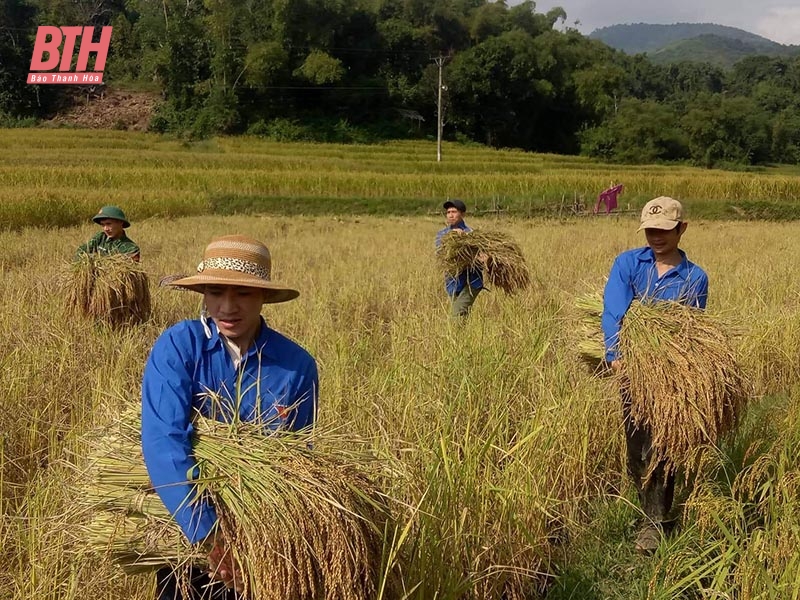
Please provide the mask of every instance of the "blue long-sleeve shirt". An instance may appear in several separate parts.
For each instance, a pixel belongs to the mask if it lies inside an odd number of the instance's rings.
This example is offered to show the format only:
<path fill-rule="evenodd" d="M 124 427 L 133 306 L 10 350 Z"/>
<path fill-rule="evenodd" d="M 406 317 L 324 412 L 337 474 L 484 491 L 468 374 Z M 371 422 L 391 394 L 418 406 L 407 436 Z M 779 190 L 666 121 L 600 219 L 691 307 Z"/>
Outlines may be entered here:
<path fill-rule="evenodd" d="M 242 421 L 257 421 L 264 424 L 265 430 L 300 430 L 313 424 L 316 411 L 318 376 L 315 360 L 306 350 L 262 322 L 260 333 L 236 368 L 213 321 L 209 320 L 210 338 L 205 334 L 201 320 L 182 321 L 165 331 L 154 344 L 145 368 L 142 387 L 142 451 L 150 479 L 162 501 L 191 543 L 203 541 L 214 529 L 217 519 L 214 507 L 205 500 L 195 500 L 193 484 L 189 480 L 199 476 L 191 445 L 193 429 L 191 421 L 193 411 L 228 422 L 235 410 Z M 222 410 L 209 399 L 209 391 L 224 398 Z"/>
<path fill-rule="evenodd" d="M 449 296 L 455 296 L 461 292 L 467 285 L 474 289 L 483 289 L 482 273 L 480 269 L 471 268 L 460 272 L 457 276 L 445 274 L 445 288 Z M 464 221 L 460 221 L 459 223 L 453 226 L 448 226 L 438 232 L 436 238 L 436 249 L 440 248 L 443 236 L 457 228 L 467 233 L 473 231 Z"/>
<path fill-rule="evenodd" d="M 659 277 L 656 268 L 655 256 L 651 248 L 644 247 L 624 252 L 617 257 L 612 267 L 604 292 L 604 307 L 601 319 L 606 351 L 606 360 L 610 362 L 619 358 L 617 346 L 622 320 L 634 299 L 676 301 L 689 306 L 701 309 L 706 307 L 708 291 L 708 277 L 704 270 L 688 260 L 685 253 L 679 250 L 683 262 Z"/>

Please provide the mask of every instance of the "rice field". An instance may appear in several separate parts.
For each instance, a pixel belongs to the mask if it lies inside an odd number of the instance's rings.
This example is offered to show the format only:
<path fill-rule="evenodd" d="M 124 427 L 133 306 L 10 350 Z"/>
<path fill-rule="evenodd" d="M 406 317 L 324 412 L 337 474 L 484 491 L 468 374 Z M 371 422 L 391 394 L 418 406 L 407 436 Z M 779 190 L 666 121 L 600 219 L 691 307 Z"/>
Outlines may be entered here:
<path fill-rule="evenodd" d="M 286 147 L 242 140 L 216 140 L 205 149 L 155 137 L 104 133 L 33 131 L 15 153 L 5 134 L 1 139 L 4 210 L 37 210 L 33 192 L 46 190 L 84 224 L 60 228 L 27 228 L 0 232 L 0 322 L 6 339 L 0 350 L 0 597 L 23 600 L 152 599 L 154 581 L 146 575 L 126 575 L 92 551 L 72 517 L 86 432 L 104 425 L 138 401 L 143 364 L 154 340 L 167 325 L 199 314 L 199 295 L 153 286 L 163 276 L 191 271 L 211 237 L 237 232 L 264 240 L 273 252 L 273 277 L 301 289 L 300 299 L 263 310 L 268 323 L 304 345 L 319 360 L 321 388 L 319 422 L 402 464 L 406 476 L 389 480 L 387 493 L 404 501 L 397 528 L 385 535 L 382 569 L 410 599 L 548 599 L 796 598 L 800 596 L 800 277 L 796 266 L 798 224 L 691 220 L 683 247 L 710 275 L 709 311 L 738 325 L 734 346 L 754 393 L 737 432 L 707 452 L 696 486 L 681 489 L 682 528 L 650 558 L 632 552 L 638 513 L 634 491 L 624 475 L 624 448 L 618 392 L 610 380 L 593 377 L 580 359 L 575 298 L 600 288 L 616 253 L 644 242 L 631 217 L 572 220 L 472 217 L 470 226 L 505 232 L 521 246 L 531 272 L 531 286 L 512 297 L 494 290 L 480 295 L 465 326 L 451 324 L 432 241 L 443 220 L 435 215 L 335 216 L 222 215 L 169 213 L 172 194 L 184 194 L 185 207 L 203 214 L 203 184 L 220 193 L 239 192 L 235 169 L 276 182 L 288 170 L 260 171 L 269 154 L 289 165 Z M 142 247 L 142 265 L 153 285 L 150 319 L 120 330 L 69 316 L 67 298 L 56 283 L 67 269 L 75 248 L 96 230 L 88 219 L 101 203 L 120 202 L 134 222 L 128 234 Z M 350 175 L 398 186 L 391 173 L 376 166 L 383 154 L 399 154 L 422 169 L 411 144 L 374 148 L 287 146 L 317 168 L 337 160 L 352 166 Z M 562 170 L 564 178 L 608 180 L 616 175 L 578 160 Z M 450 148 L 473 156 L 491 185 L 505 185 L 503 172 L 492 173 L 476 148 Z M 498 163 L 546 161 L 551 174 L 560 159 L 498 153 Z M 43 152 L 35 176 L 28 172 L 37 143 Z M 42 175 L 57 172 L 62 187 L 48 187 Z M 641 170 L 642 182 L 672 175 Z M 439 194 L 416 181 L 422 198 Z M 297 181 L 316 176 L 296 165 Z M 323 176 L 320 193 L 334 196 Z M 51 144 L 61 135 L 69 150 Z M 126 184 L 125 172 L 143 171 Z M 5 158 L 17 155 L 14 169 Z"/>
<path fill-rule="evenodd" d="M 469 198 L 471 209 L 501 209 L 521 215 L 568 215 L 575 203 L 591 210 L 599 193 L 614 183 L 625 184 L 620 207 L 636 209 L 651 198 L 662 194 L 695 201 L 695 216 L 781 219 L 795 217 L 794 204 L 800 193 L 800 171 L 787 169 L 764 169 L 747 172 L 732 172 L 673 166 L 610 166 L 577 157 L 532 154 L 509 150 L 490 150 L 477 146 L 445 144 L 442 163 L 435 163 L 435 142 L 395 142 L 378 145 L 349 146 L 303 143 L 289 144 L 242 138 L 217 138 L 193 143 L 154 135 L 109 131 L 17 129 L 0 132 L 0 184 L 4 193 L 0 209 L 0 229 L 16 229 L 46 223 L 55 226 L 77 225 L 102 204 L 119 203 L 137 219 L 237 212 L 373 213 L 424 214 L 436 200 L 447 197 Z"/>

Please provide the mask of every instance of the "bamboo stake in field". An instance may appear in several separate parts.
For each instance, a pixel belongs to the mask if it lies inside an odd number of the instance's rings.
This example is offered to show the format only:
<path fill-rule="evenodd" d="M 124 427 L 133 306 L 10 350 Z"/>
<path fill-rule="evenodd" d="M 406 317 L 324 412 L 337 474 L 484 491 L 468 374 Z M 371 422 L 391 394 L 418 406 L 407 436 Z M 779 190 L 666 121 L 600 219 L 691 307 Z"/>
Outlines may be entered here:
<path fill-rule="evenodd" d="M 507 235 L 497 232 L 475 230 L 465 233 L 450 232 L 444 236 L 437 256 L 441 266 L 445 273 L 455 277 L 465 269 L 478 269 L 483 271 L 485 281 L 509 294 L 515 293 L 527 288 L 530 283 L 530 276 L 526 262 L 519 246 Z"/>

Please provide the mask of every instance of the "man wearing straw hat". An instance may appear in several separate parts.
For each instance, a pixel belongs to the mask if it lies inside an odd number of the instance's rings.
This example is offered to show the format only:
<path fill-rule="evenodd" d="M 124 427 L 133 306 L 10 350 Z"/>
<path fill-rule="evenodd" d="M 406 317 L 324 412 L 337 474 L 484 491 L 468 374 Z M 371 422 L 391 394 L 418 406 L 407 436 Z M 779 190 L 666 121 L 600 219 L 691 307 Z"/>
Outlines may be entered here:
<path fill-rule="evenodd" d="M 482 274 L 480 269 L 470 268 L 462 271 L 455 276 L 445 274 L 445 289 L 451 301 L 451 316 L 455 318 L 467 317 L 478 295 L 483 288 Z M 465 203 L 458 199 L 445 201 L 443 207 L 446 212 L 446 220 L 447 226 L 438 232 L 436 238 L 436 249 L 441 247 L 443 237 L 452 232 L 459 234 L 469 233 L 473 230 L 464 221 L 464 216 L 467 210 Z"/>
<path fill-rule="evenodd" d="M 681 203 L 669 197 L 659 197 L 648 202 L 642 210 L 639 231 L 645 231 L 647 246 L 627 251 L 619 255 L 614 262 L 605 288 L 602 321 L 606 352 L 605 359 L 615 370 L 619 370 L 626 357 L 618 355 L 618 338 L 623 318 L 635 299 L 674 301 L 700 309 L 705 309 L 708 290 L 708 279 L 704 270 L 688 260 L 686 254 L 678 248 L 680 240 L 687 228 Z M 634 425 L 630 415 L 631 398 L 623 388 L 623 406 L 627 453 L 627 469 L 636 486 L 642 510 L 648 521 L 637 536 L 636 549 L 643 553 L 651 553 L 657 548 L 665 528 L 669 528 L 669 514 L 673 503 L 675 480 L 674 474 L 664 464 L 650 465 L 651 433 L 647 427 Z"/>
<path fill-rule="evenodd" d="M 209 417 L 221 399 L 227 415 L 214 414 L 220 420 L 238 419 L 263 423 L 266 430 L 300 430 L 310 427 L 315 419 L 318 382 L 317 366 L 312 356 L 298 344 L 269 327 L 261 316 L 262 304 L 286 302 L 297 297 L 300 292 L 271 280 L 271 254 L 265 245 L 249 237 L 234 235 L 214 239 L 206 248 L 196 274 L 169 282 L 171 286 L 203 294 L 203 307 L 200 319 L 184 321 L 166 330 L 155 342 L 145 368 L 142 387 L 142 452 L 152 484 L 191 544 L 206 544 L 211 571 L 207 574 L 194 570 L 191 575 L 194 591 L 188 596 L 182 595 L 175 575 L 168 568 L 158 573 L 159 600 L 237 598 L 236 590 L 241 590 L 244 575 L 234 562 L 219 531 L 214 507 L 205 500 L 195 498 L 193 484 L 187 480 L 187 473 L 196 473 L 197 466 L 192 453 L 192 417 L 194 410 Z M 218 403 L 212 407 L 211 395 L 216 395 Z"/>
<path fill-rule="evenodd" d="M 134 260 L 138 262 L 140 258 L 140 249 L 126 234 L 124 230 L 131 226 L 124 213 L 118 206 L 103 206 L 91 220 L 103 229 L 87 242 L 79 247 L 76 254 L 80 256 L 86 254 L 99 254 L 103 255 L 114 254 L 124 254 L 129 256 Z"/>

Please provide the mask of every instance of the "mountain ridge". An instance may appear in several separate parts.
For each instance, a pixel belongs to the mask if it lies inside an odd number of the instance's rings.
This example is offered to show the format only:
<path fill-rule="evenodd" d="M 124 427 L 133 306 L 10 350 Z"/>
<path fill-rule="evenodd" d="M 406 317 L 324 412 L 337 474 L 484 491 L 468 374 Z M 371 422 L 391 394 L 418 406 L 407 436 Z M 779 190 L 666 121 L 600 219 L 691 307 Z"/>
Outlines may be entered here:
<path fill-rule="evenodd" d="M 664 64 L 681 61 L 706 62 L 728 69 L 737 61 L 745 57 L 755 55 L 787 56 L 800 55 L 800 46 L 784 45 L 754 33 L 738 28 L 710 23 L 683 23 L 659 24 L 638 23 L 613 25 L 596 29 L 588 35 L 628 54 L 646 54 L 653 62 Z"/>
<path fill-rule="evenodd" d="M 680 22 L 671 24 L 658 24 L 640 23 L 620 24 L 599 28 L 590 33 L 589 37 L 600 40 L 611 46 L 632 54 L 660 49 L 670 43 L 710 34 L 725 38 L 731 38 L 772 49 L 784 48 L 788 47 L 760 35 L 738 28 L 710 23 L 695 23 Z"/>

